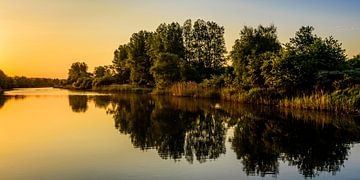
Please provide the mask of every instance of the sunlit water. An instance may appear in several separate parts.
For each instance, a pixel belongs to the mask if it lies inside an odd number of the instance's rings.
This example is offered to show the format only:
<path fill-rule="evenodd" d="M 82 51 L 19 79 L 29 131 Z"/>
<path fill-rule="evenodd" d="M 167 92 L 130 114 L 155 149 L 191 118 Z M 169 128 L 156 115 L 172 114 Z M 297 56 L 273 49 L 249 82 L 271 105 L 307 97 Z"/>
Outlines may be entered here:
<path fill-rule="evenodd" d="M 204 100 L 127 94 L 119 95 L 109 95 L 97 93 L 77 92 L 48 88 L 20 89 L 7 92 L 0 99 L 0 179 L 153 179 L 303 179 L 307 178 L 322 179 L 360 179 L 360 144 L 360 124 L 356 117 L 323 113 L 281 110 L 267 107 L 249 107 L 236 104 Z"/>

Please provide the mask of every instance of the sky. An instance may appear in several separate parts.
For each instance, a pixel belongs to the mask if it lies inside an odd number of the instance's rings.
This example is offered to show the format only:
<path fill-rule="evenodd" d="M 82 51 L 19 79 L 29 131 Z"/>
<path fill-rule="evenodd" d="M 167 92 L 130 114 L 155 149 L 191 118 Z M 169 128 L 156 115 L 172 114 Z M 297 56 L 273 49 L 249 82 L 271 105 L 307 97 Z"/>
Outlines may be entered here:
<path fill-rule="evenodd" d="M 348 58 L 360 53 L 360 1 L 356 0 L 240 0 L 130 0 L 6 0 L 0 0 L 0 68 L 9 76 L 47 77 L 54 78 L 66 78 L 69 68 L 73 62 L 79 61 L 88 63 L 90 72 L 97 66 L 111 64 L 114 50 L 120 45 L 129 42 L 130 34 L 143 30 L 154 31 L 160 23 L 178 22 L 182 24 L 187 19 L 203 19 L 207 21 L 214 21 L 225 27 L 225 40 L 227 49 L 229 52 L 244 25 L 253 26 L 274 24 L 277 28 L 280 41 L 285 44 L 301 26 L 310 25 L 315 27 L 315 33 L 322 37 L 332 36 L 342 43 Z"/>

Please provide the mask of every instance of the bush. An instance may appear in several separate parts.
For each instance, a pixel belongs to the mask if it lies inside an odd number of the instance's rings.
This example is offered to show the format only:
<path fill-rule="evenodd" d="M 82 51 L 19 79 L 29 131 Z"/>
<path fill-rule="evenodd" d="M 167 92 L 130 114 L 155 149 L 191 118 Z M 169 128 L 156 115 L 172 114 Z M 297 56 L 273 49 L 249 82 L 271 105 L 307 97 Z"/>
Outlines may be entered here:
<path fill-rule="evenodd" d="M 91 89 L 92 87 L 92 78 L 84 77 L 83 78 L 79 78 L 74 84 L 73 82 L 73 88 L 78 89 L 84 90 Z"/>

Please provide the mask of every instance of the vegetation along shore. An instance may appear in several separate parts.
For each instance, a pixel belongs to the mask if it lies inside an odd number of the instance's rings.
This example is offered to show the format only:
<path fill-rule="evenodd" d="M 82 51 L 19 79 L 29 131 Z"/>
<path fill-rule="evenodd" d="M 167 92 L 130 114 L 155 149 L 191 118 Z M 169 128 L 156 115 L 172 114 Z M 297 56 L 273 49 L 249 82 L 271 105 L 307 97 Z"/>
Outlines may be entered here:
<path fill-rule="evenodd" d="M 341 44 L 333 37 L 320 37 L 314 33 L 314 28 L 310 26 L 302 26 L 289 41 L 285 43 L 280 42 L 277 35 L 277 30 L 274 25 L 253 27 L 244 26 L 240 31 L 240 35 L 229 53 L 225 50 L 224 27 L 214 22 L 199 19 L 194 22 L 186 20 L 182 26 L 176 22 L 168 24 L 160 24 L 156 30 L 151 32 L 143 30 L 133 34 L 127 44 L 122 44 L 115 50 L 112 64 L 96 67 L 93 73 L 88 72 L 88 65 L 84 62 L 74 62 L 69 70 L 68 79 L 52 83 L 53 86 L 74 89 L 119 92 L 125 92 L 148 93 L 200 98 L 216 98 L 243 103 L 274 105 L 287 108 L 342 112 L 347 113 L 360 113 L 360 54 L 351 58 L 347 57 Z M 1 79 L 0 87 L 7 87 Z"/>

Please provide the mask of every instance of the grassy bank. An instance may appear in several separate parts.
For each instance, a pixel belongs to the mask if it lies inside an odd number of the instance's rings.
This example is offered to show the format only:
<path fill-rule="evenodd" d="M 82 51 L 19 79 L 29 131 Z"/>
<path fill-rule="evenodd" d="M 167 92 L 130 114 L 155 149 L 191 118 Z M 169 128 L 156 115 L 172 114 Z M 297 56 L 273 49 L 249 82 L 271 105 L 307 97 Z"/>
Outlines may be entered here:
<path fill-rule="evenodd" d="M 97 91 L 106 92 L 123 93 L 149 93 L 153 91 L 153 89 L 152 88 L 144 87 L 135 86 L 127 84 L 120 85 L 118 84 L 114 84 L 112 85 L 96 87 L 93 87 L 92 90 Z"/>
<path fill-rule="evenodd" d="M 302 109 L 320 111 L 328 111 L 346 113 L 360 113 L 360 88 L 347 88 L 349 89 L 339 90 L 331 93 L 329 92 L 326 93 L 322 91 L 315 91 L 309 94 L 305 94 L 297 96 L 285 96 L 283 92 L 278 92 L 273 89 L 252 89 L 248 91 L 240 91 L 233 89 L 222 89 L 220 95 L 221 99 L 231 101 L 235 101 L 241 103 L 254 104 L 269 105 L 273 105 L 278 106 L 282 108 L 293 109 Z"/>
<path fill-rule="evenodd" d="M 93 87 L 90 89 L 86 89 L 76 88 L 71 85 L 59 86 L 54 87 L 56 88 L 60 88 L 72 90 L 91 91 L 101 92 L 114 93 L 151 93 L 153 90 L 153 88 L 143 87 L 135 86 L 127 84 L 114 84 L 110 85 L 107 85 L 95 87 Z"/>
<path fill-rule="evenodd" d="M 332 92 L 315 91 L 311 93 L 294 96 L 287 96 L 284 92 L 280 92 L 275 89 L 269 88 L 253 88 L 247 91 L 234 88 L 218 88 L 192 82 L 177 82 L 166 88 L 152 88 L 135 86 L 127 84 L 116 84 L 94 87 L 90 90 L 93 91 L 115 93 L 150 93 L 154 95 L 169 95 L 179 97 L 204 98 L 213 99 L 219 99 L 239 103 L 261 105 L 270 105 L 288 109 L 302 109 L 318 111 L 323 111 L 360 114 L 360 87 L 349 88 Z M 74 89 L 72 86 L 65 86 L 66 89 Z"/>
<path fill-rule="evenodd" d="M 305 95 L 297 97 L 280 99 L 279 106 L 282 107 L 294 109 L 307 109 L 321 111 L 332 111 L 336 112 L 355 113 L 360 113 L 360 88 L 347 88 L 349 89 L 339 90 L 332 93 L 316 92 L 309 95 Z"/>

